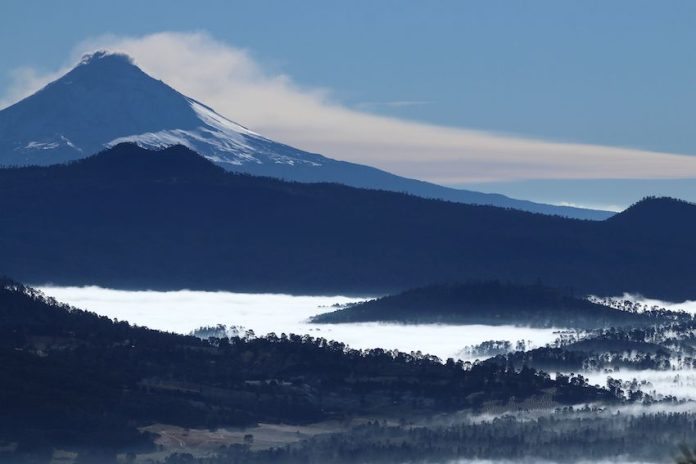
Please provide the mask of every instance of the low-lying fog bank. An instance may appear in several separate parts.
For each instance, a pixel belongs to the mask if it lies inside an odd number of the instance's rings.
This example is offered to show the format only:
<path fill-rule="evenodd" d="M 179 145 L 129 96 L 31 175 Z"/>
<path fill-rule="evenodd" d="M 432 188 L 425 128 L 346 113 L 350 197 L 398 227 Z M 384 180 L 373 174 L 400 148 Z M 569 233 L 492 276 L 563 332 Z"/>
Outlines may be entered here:
<path fill-rule="evenodd" d="M 260 336 L 271 332 L 305 334 L 340 341 L 356 349 L 376 348 L 395 349 L 406 352 L 419 351 L 443 358 L 467 356 L 460 353 L 465 346 L 476 345 L 488 340 L 507 340 L 514 344 L 523 339 L 530 347 L 543 346 L 556 338 L 554 329 L 542 329 L 508 326 L 485 326 L 481 325 L 451 326 L 430 324 L 424 325 L 409 325 L 374 323 L 336 324 L 309 324 L 308 317 L 332 310 L 331 305 L 353 303 L 361 299 L 341 296 L 297 296 L 277 294 L 248 294 L 224 292 L 182 291 L 167 292 L 151 291 L 128 291 L 91 287 L 37 287 L 45 294 L 65 303 L 103 315 L 150 328 L 186 334 L 201 327 L 222 324 L 250 329 Z"/>
<path fill-rule="evenodd" d="M 373 348 L 396 349 L 407 352 L 419 351 L 444 358 L 453 357 L 468 360 L 486 357 L 461 350 L 490 340 L 509 341 L 513 348 L 520 339 L 527 342 L 527 349 L 551 343 L 559 336 L 556 329 L 539 329 L 509 326 L 492 326 L 476 325 L 454 326 L 429 324 L 419 325 L 405 325 L 385 323 L 309 324 L 309 317 L 332 309 L 333 304 L 345 305 L 361 299 L 342 296 L 297 296 L 277 294 L 250 294 L 223 292 L 183 291 L 166 292 L 152 291 L 128 291 L 91 287 L 40 287 L 41 291 L 57 300 L 113 318 L 156 329 L 186 334 L 201 327 L 222 324 L 253 330 L 257 335 L 289 333 L 304 334 L 340 341 L 356 349 Z M 696 400 L 696 370 L 662 371 L 645 370 L 641 371 L 622 370 L 615 372 L 582 372 L 589 380 L 590 384 L 606 385 L 607 376 L 629 382 L 634 379 L 650 382 L 640 388 L 647 393 Z M 670 304 L 644 299 L 643 302 L 663 307 Z M 686 304 L 671 304 L 676 308 L 692 309 Z"/>
<path fill-rule="evenodd" d="M 224 430 L 201 426 L 194 431 L 165 422 L 152 424 L 159 437 L 157 443 L 174 452 L 198 453 L 204 440 L 212 453 L 220 453 L 219 459 L 204 461 L 210 464 L 233 462 L 277 463 L 326 462 L 339 451 L 347 462 L 404 462 L 437 464 L 596 463 L 642 464 L 668 462 L 679 452 L 678 444 L 696 445 L 696 401 L 656 401 L 667 396 L 696 400 L 696 368 L 654 371 L 653 364 L 608 364 L 612 369 L 584 370 L 596 364 L 575 364 L 575 372 L 588 377 L 590 384 L 606 385 L 608 376 L 628 383 L 609 386 L 632 392 L 631 379 L 653 398 L 629 402 L 630 395 L 574 397 L 566 401 L 558 401 L 559 383 L 532 396 L 520 396 L 521 401 L 509 401 L 526 386 L 517 382 L 500 396 L 504 400 L 480 401 L 474 409 L 458 407 L 443 412 L 425 408 L 413 414 L 416 404 L 411 401 L 390 416 L 372 416 L 372 409 L 347 421 L 329 417 L 331 423 L 319 422 L 309 427 L 289 429 L 276 423 Z M 269 295 L 187 291 L 170 292 L 113 290 L 93 287 L 81 288 L 43 287 L 42 292 L 59 300 L 103 315 L 144 326 L 186 334 L 201 327 L 223 324 L 255 331 L 257 335 L 288 333 L 304 334 L 341 341 L 355 348 L 381 348 L 428 353 L 444 358 L 463 352 L 480 353 L 518 348 L 517 340 L 526 340 L 523 349 L 554 343 L 557 337 L 582 337 L 578 332 L 504 326 L 406 325 L 369 323 L 313 325 L 307 322 L 310 316 L 330 310 L 335 304 L 347 304 L 359 299 L 345 297 Z M 549 347 L 528 352 L 538 360 L 542 352 L 555 349 L 563 362 L 545 370 L 552 375 L 568 366 L 565 350 Z M 268 359 L 276 359 L 288 350 L 285 346 L 267 343 L 276 350 Z M 695 330 L 690 319 L 681 333 L 688 342 Z M 431 370 L 414 380 L 420 387 L 432 378 Z M 494 366 L 495 359 L 471 372 Z M 250 446 L 220 447 L 220 442 Z M 446 391 L 441 397 L 453 399 L 456 395 Z M 347 410 L 354 414 L 357 397 Z M 240 343 L 266 343 L 262 340 L 246 340 Z M 232 366 L 237 370 L 242 358 L 237 358 Z M 106 372 L 114 368 L 111 364 L 103 367 Z M 428 361 L 433 368 L 446 368 Z M 388 453 L 389 461 L 379 460 Z M 490 382 L 479 388 L 490 389 Z M 516 456 L 530 457 L 525 462 Z M 139 462 L 148 462 L 145 454 Z M 627 401 L 613 401 L 624 396 Z M 493 372 L 511 373 L 505 369 Z"/>

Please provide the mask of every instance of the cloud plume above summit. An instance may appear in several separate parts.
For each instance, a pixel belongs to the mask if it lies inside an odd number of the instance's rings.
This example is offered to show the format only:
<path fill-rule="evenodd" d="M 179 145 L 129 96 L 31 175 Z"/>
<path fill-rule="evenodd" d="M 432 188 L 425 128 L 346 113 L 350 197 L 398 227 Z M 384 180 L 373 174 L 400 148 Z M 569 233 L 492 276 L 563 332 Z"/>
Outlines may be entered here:
<path fill-rule="evenodd" d="M 696 178 L 696 157 L 623 148 L 542 140 L 422 123 L 373 114 L 349 108 L 334 99 L 328 89 L 302 87 L 289 76 L 267 70 L 247 51 L 216 40 L 204 33 L 175 33 L 165 32 L 138 37 L 105 36 L 86 41 L 75 48 L 65 68 L 43 74 L 31 68 L 16 69 L 14 81 L 0 102 L 4 106 L 30 94 L 68 70 L 82 55 L 100 48 L 127 53 L 146 72 L 184 93 L 212 107 L 221 114 L 269 138 L 336 159 L 371 165 L 403 176 L 452 185 L 470 182 L 539 179 L 651 179 Z"/>

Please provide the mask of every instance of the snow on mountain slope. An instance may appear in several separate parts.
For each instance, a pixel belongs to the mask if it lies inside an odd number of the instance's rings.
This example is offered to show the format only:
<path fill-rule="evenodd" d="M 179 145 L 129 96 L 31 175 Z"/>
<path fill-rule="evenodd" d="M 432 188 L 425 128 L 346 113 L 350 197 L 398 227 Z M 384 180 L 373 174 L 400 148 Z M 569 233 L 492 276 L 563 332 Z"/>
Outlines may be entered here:
<path fill-rule="evenodd" d="M 223 117 L 210 108 L 182 94 L 142 72 L 127 56 L 100 52 L 83 58 L 78 66 L 64 76 L 23 101 L 0 112 L 0 142 L 3 163 L 12 165 L 35 164 L 44 165 L 83 157 L 115 144 L 128 141 L 150 148 L 160 148 L 181 143 L 217 163 L 240 166 L 246 163 L 262 164 L 267 162 L 293 165 L 300 163 L 319 165 L 317 159 L 305 159 L 301 152 L 281 154 L 258 148 L 268 145 L 271 141 Z"/>
<path fill-rule="evenodd" d="M 420 196 L 474 204 L 485 204 L 586 219 L 603 219 L 610 216 L 608 212 L 539 204 L 510 198 L 500 195 L 459 190 L 397 176 L 371 167 L 334 160 L 270 140 L 218 114 L 211 108 L 184 95 L 140 70 L 128 56 L 102 51 L 84 57 L 74 69 L 29 97 L 0 111 L 0 165 L 49 165 L 83 158 L 121 142 L 133 142 L 145 148 L 160 148 L 177 144 L 185 145 L 215 163 L 228 170 L 304 182 L 336 182 L 358 187 L 405 192 Z"/>
<path fill-rule="evenodd" d="M 246 163 L 262 164 L 268 162 L 293 166 L 297 164 L 306 164 L 312 166 L 321 166 L 320 162 L 298 156 L 289 156 L 261 149 L 254 141 L 260 139 L 267 143 L 271 141 L 248 129 L 223 117 L 210 108 L 192 99 L 187 98 L 193 110 L 199 118 L 202 125 L 191 130 L 173 129 L 121 137 L 109 142 L 106 146 L 113 146 L 119 143 L 130 142 L 149 148 L 162 148 L 177 144 L 181 144 L 195 151 L 216 164 L 224 165 L 241 166 Z"/>

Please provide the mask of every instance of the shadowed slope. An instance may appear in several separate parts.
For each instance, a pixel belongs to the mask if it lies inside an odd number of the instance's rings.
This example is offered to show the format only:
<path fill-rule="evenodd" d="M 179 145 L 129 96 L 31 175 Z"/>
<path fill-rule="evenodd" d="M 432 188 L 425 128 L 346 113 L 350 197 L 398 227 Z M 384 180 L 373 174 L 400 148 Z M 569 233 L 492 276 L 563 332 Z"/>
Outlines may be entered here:
<path fill-rule="evenodd" d="M 92 284 L 125 288 L 185 288 L 306 293 L 383 293 L 440 282 L 492 279 L 531 283 L 538 279 L 551 286 L 576 288 L 579 292 L 615 295 L 628 291 L 668 299 L 693 299 L 696 270 L 689 263 L 696 254 L 696 207 L 687 204 L 679 214 L 679 222 L 652 228 L 624 224 L 621 213 L 615 220 L 600 222 L 574 220 L 491 207 L 458 204 L 381 191 L 356 189 L 334 184 L 305 184 L 226 173 L 182 146 L 154 152 L 123 144 L 94 157 L 66 166 L 0 169 L 0 261 L 3 271 L 33 283 Z M 641 216 L 640 223 L 650 223 L 652 213 L 638 206 L 628 214 Z M 662 200 L 667 207 L 674 201 Z"/>

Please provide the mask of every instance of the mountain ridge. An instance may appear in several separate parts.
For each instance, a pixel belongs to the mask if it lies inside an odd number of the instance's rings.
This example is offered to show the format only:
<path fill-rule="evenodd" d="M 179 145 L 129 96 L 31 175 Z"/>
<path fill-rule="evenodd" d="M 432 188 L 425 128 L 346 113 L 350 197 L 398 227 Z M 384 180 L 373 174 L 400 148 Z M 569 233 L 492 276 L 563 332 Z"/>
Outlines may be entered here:
<path fill-rule="evenodd" d="M 0 111 L 0 165 L 50 165 L 82 158 L 123 142 L 133 142 L 147 148 L 158 148 L 182 144 L 228 170 L 303 182 L 334 182 L 361 188 L 372 188 L 409 193 L 428 198 L 434 198 L 473 204 L 488 204 L 536 212 L 588 219 L 605 219 L 614 213 L 604 211 L 549 205 L 514 199 L 502 195 L 460 190 L 394 175 L 376 168 L 332 159 L 270 140 L 218 114 L 210 107 L 182 94 L 165 83 L 146 74 L 126 55 L 102 51 L 85 57 L 78 65 L 66 74 L 29 97 Z"/>
<path fill-rule="evenodd" d="M 384 294 L 439 282 L 494 279 L 530 284 L 538 279 L 551 287 L 571 287 L 588 294 L 614 296 L 627 292 L 674 301 L 693 299 L 696 273 L 685 258 L 696 255 L 696 206 L 687 207 L 677 223 L 663 223 L 656 229 L 626 226 L 620 220 L 584 221 L 496 207 L 463 204 L 386 191 L 359 189 L 338 184 L 293 182 L 223 171 L 184 147 L 175 147 L 149 153 L 141 147 L 121 144 L 90 159 L 65 165 L 0 169 L 0 272 L 37 284 L 90 285 L 125 288 L 224 290 L 302 294 Z M 156 158 L 171 155 L 184 161 L 163 166 Z"/>

